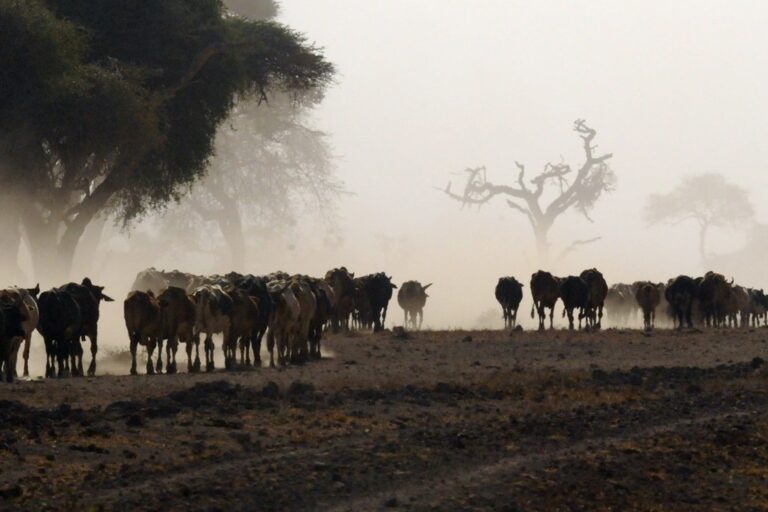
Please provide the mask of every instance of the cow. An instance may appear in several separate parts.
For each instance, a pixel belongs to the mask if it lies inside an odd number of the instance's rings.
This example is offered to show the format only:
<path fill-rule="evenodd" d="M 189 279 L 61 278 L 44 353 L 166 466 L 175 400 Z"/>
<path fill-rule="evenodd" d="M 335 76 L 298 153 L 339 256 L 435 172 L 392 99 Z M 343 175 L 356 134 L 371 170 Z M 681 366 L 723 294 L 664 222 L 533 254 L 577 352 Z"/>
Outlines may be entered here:
<path fill-rule="evenodd" d="M 79 283 L 69 283 L 60 288 L 66 293 L 70 294 L 80 308 L 80 328 L 77 342 L 70 347 L 73 352 L 69 353 L 71 358 L 76 357 L 78 362 L 77 367 L 72 367 L 72 375 L 83 376 L 82 362 L 83 352 L 80 342 L 88 336 L 90 343 L 91 360 L 88 370 L 88 376 L 94 376 L 96 369 L 96 356 L 98 349 L 98 323 L 100 315 L 100 304 L 102 300 L 106 302 L 114 302 L 112 298 L 103 293 L 104 287 L 95 285 L 86 277 Z"/>
<path fill-rule="evenodd" d="M 251 296 L 244 290 L 236 288 L 226 290 L 232 300 L 231 330 L 229 335 L 230 345 L 224 350 L 227 354 L 226 360 L 234 362 L 237 359 L 235 351 L 239 341 L 240 355 L 240 363 L 246 366 L 250 366 L 250 358 L 249 354 L 258 330 L 259 312 L 259 303 L 257 298 Z"/>
<path fill-rule="evenodd" d="M 124 302 L 124 319 L 129 338 L 132 361 L 130 375 L 137 375 L 136 349 L 139 344 L 147 348 L 148 356 L 146 367 L 146 373 L 150 375 L 155 373 L 152 357 L 155 349 L 162 338 L 163 330 L 162 310 L 159 302 L 152 290 L 146 291 L 130 291 Z M 162 365 L 160 355 L 158 353 L 157 372 L 162 371 Z M 168 371 L 172 373 L 169 357 Z"/>
<path fill-rule="evenodd" d="M 171 285 L 162 292 L 157 298 L 161 309 L 162 326 L 162 338 L 167 340 L 166 350 L 168 355 L 167 359 L 169 367 L 175 372 L 176 366 L 176 354 L 179 342 L 185 343 L 188 363 L 187 372 L 199 372 L 201 365 L 199 354 L 199 337 L 195 336 L 194 330 L 196 323 L 196 306 L 193 299 L 185 289 Z M 194 344 L 196 355 L 194 362 L 192 362 L 191 353 Z"/>
<path fill-rule="evenodd" d="M 231 319 L 233 303 L 232 299 L 219 285 L 202 285 L 195 290 L 192 296 L 196 306 L 195 313 L 195 337 L 199 340 L 200 334 L 205 333 L 204 347 L 206 362 L 206 372 L 214 371 L 214 351 L 213 334 L 222 333 L 223 337 L 222 347 L 225 355 L 225 367 L 229 369 L 233 362 L 229 357 L 235 353 L 231 348 L 230 332 L 231 328 Z"/>
<path fill-rule="evenodd" d="M 155 296 L 159 295 L 161 292 L 169 286 L 169 281 L 166 277 L 163 272 L 159 271 L 152 267 L 141 271 L 137 275 L 131 288 L 131 291 L 144 291 L 142 292 L 152 291 Z"/>
<path fill-rule="evenodd" d="M 645 331 L 651 331 L 655 325 L 656 310 L 661 302 L 662 291 L 664 287 L 663 284 L 657 284 L 647 281 L 634 283 L 633 287 L 635 291 L 635 298 L 638 305 L 643 313 L 643 325 Z"/>
<path fill-rule="evenodd" d="M 539 270 L 531 276 L 530 284 L 533 303 L 531 311 L 531 318 L 534 318 L 534 309 L 538 313 L 539 321 L 539 331 L 544 330 L 544 326 L 546 315 L 546 309 L 550 308 L 550 329 L 553 329 L 554 308 L 560 295 L 560 281 L 550 273 L 545 271 Z"/>
<path fill-rule="evenodd" d="M 334 309 L 335 297 L 333 290 L 329 284 L 323 279 L 313 278 L 308 278 L 308 282 L 316 299 L 316 309 L 315 314 L 310 325 L 309 342 L 309 357 L 315 359 L 320 359 L 321 355 L 321 342 L 324 326 L 331 321 Z"/>
<path fill-rule="evenodd" d="M 25 308 L 23 304 L 16 304 L 0 303 L 0 360 L 5 371 L 5 378 L 7 382 L 12 382 L 15 376 L 16 360 L 19 348 L 26 335 L 23 324 L 27 319 L 24 312 Z"/>
<path fill-rule="evenodd" d="M 37 329 L 43 338 L 46 351 L 46 377 L 64 377 L 70 375 L 70 367 L 69 360 L 70 356 L 74 357 L 74 344 L 79 345 L 82 320 L 82 314 L 80 306 L 71 294 L 60 288 L 54 288 L 43 293 L 39 296 L 38 305 L 40 316 Z"/>
<path fill-rule="evenodd" d="M 747 288 L 737 285 L 731 287 L 727 302 L 726 313 L 728 320 L 728 324 L 734 327 L 749 327 L 750 313 L 750 297 Z"/>
<path fill-rule="evenodd" d="M 383 330 L 385 324 L 388 304 L 392 296 L 393 289 L 397 289 L 397 286 L 391 282 L 391 277 L 382 272 L 364 276 L 361 280 L 364 293 L 370 307 L 370 319 L 373 323 L 373 329 L 375 333 Z"/>
<path fill-rule="evenodd" d="M 682 329 L 684 324 L 689 328 L 693 328 L 692 314 L 694 301 L 698 293 L 698 284 L 694 279 L 686 275 L 681 275 L 672 279 L 668 282 L 664 293 L 665 297 L 671 308 L 673 313 L 673 319 L 678 329 Z"/>
<path fill-rule="evenodd" d="M 354 280 L 354 273 L 350 273 L 344 266 L 327 271 L 324 277 L 324 281 L 331 287 L 334 297 L 331 325 L 333 332 L 338 332 L 342 329 L 349 331 L 349 319 L 355 308 L 355 298 L 356 292 Z"/>
<path fill-rule="evenodd" d="M 258 314 L 256 320 L 255 328 L 251 342 L 254 358 L 254 364 L 260 364 L 261 360 L 260 356 L 262 339 L 266 332 L 268 327 L 273 306 L 272 301 L 267 285 L 268 280 L 264 277 L 258 277 L 251 275 L 247 275 L 235 282 L 235 286 L 244 291 L 255 300 L 258 306 Z M 248 352 L 246 349 L 246 364 L 250 364 L 248 360 Z"/>
<path fill-rule="evenodd" d="M 274 348 L 277 348 L 278 362 L 283 367 L 286 363 L 286 352 L 294 334 L 298 329 L 300 318 L 300 306 L 299 302 L 287 281 L 275 280 L 268 283 L 268 288 L 273 304 L 273 309 L 270 317 L 269 330 L 267 336 L 267 346 L 270 356 L 270 367 L 275 368 Z"/>
<path fill-rule="evenodd" d="M 37 303 L 37 297 L 40 291 L 39 283 L 35 288 L 28 289 L 16 287 L 0 290 L 0 301 L 13 305 L 19 306 L 22 314 L 25 318 L 22 326 L 25 332 L 24 341 L 23 357 L 24 361 L 23 376 L 28 378 L 29 374 L 28 362 L 30 351 L 32 334 L 36 330 L 39 320 L 39 309 Z M 16 373 L 15 367 L 13 372 Z"/>
<path fill-rule="evenodd" d="M 523 284 L 517 281 L 515 277 L 499 277 L 495 290 L 495 296 L 502 308 L 504 321 L 505 325 L 505 329 L 513 329 L 516 325 L 516 321 L 518 308 L 523 296 Z"/>
<path fill-rule="evenodd" d="M 604 305 L 612 325 L 617 326 L 626 326 L 633 322 L 637 309 L 637 305 L 632 286 L 628 284 L 618 283 L 613 285 L 609 288 L 606 296 Z"/>
<path fill-rule="evenodd" d="M 749 308 L 751 324 L 754 327 L 759 327 L 761 319 L 765 322 L 768 299 L 762 289 L 755 289 L 749 288 L 747 290 L 749 297 Z"/>
<path fill-rule="evenodd" d="M 700 308 L 706 327 L 723 325 L 727 318 L 727 314 L 733 281 L 728 282 L 723 275 L 709 270 L 704 276 L 699 284 L 697 298 L 698 296 Z"/>
<path fill-rule="evenodd" d="M 366 288 L 366 276 L 355 278 L 353 282 L 355 291 L 354 296 L 354 306 L 352 314 L 353 328 L 358 329 L 371 329 L 373 325 L 373 319 L 371 303 Z"/>
<path fill-rule="evenodd" d="M 317 310 L 317 300 L 307 279 L 303 276 L 293 276 L 288 282 L 288 286 L 293 292 L 299 304 L 299 316 L 293 338 L 288 348 L 290 353 L 290 363 L 301 363 L 306 362 L 309 358 L 309 347 L 310 329 Z"/>
<path fill-rule="evenodd" d="M 594 268 L 582 272 L 579 277 L 584 280 L 588 287 L 589 291 L 589 299 L 587 308 L 585 312 L 587 327 L 600 330 L 603 313 L 604 304 L 608 289 L 607 284 L 602 274 Z"/>
<path fill-rule="evenodd" d="M 573 310 L 579 309 L 578 319 L 579 323 L 579 329 L 581 329 L 581 323 L 589 304 L 589 289 L 587 284 L 581 277 L 575 276 L 569 276 L 560 280 L 560 285 L 559 294 L 564 306 L 562 317 L 567 315 L 569 323 L 569 330 L 574 330 L 574 321 Z"/>
<path fill-rule="evenodd" d="M 398 303 L 404 311 L 404 327 L 408 327 L 409 317 L 411 325 L 414 329 L 421 329 L 423 318 L 423 311 L 428 295 L 426 291 L 433 283 L 422 286 L 418 281 L 407 281 L 400 286 L 397 296 Z M 417 323 L 417 314 L 418 316 L 418 326 Z"/>

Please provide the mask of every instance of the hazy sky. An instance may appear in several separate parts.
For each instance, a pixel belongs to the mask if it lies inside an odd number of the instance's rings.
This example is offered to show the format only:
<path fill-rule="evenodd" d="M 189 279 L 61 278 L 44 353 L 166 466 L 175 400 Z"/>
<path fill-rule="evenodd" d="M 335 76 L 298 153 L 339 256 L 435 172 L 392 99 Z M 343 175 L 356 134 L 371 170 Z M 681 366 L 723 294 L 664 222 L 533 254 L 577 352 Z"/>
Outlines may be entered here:
<path fill-rule="evenodd" d="M 526 220 L 499 200 L 479 210 L 463 210 L 439 192 L 449 179 L 462 180 L 462 168 L 484 164 L 497 182 L 511 179 L 515 159 L 527 164 L 529 173 L 560 157 L 577 166 L 582 156 L 580 141 L 572 131 L 572 121 L 584 117 L 598 132 L 599 151 L 613 152 L 612 166 L 618 177 L 617 190 L 602 200 L 593 213 L 594 225 L 573 213 L 553 229 L 554 254 L 575 239 L 602 235 L 605 239 L 555 266 L 560 274 L 577 273 L 587 265 L 603 268 L 610 281 L 668 277 L 679 272 L 700 273 L 694 225 L 646 228 L 640 214 L 647 195 L 670 189 L 683 175 L 715 171 L 751 189 L 760 221 L 768 216 L 759 194 L 768 184 L 764 147 L 768 134 L 768 89 L 765 84 L 768 61 L 768 9 L 758 2 L 454 1 L 438 0 L 363 2 L 356 0 L 283 0 L 281 20 L 314 40 L 338 67 L 339 77 L 315 117 L 318 127 L 332 133 L 341 176 L 356 195 L 342 202 L 340 227 L 345 246 L 316 260 L 342 257 L 361 272 L 392 268 L 396 280 L 451 281 L 434 286 L 433 295 L 463 295 L 460 283 L 478 278 L 470 297 L 494 284 L 496 275 L 513 274 L 526 281 L 537 266 L 531 233 Z M 444 308 L 434 304 L 437 315 L 465 320 L 480 312 L 457 313 L 453 301 L 443 300 Z M 726 244 L 737 249 L 742 239 L 737 233 L 714 233 L 712 245 Z M 493 307 L 492 295 L 484 306 Z"/>

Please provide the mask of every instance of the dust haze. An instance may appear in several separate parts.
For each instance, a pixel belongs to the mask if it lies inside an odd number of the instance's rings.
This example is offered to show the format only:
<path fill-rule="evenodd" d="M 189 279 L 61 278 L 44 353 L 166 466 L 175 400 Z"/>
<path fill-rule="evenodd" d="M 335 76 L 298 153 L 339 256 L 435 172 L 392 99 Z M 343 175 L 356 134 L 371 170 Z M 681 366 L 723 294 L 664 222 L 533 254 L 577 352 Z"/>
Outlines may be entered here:
<path fill-rule="evenodd" d="M 149 266 L 206 274 L 239 270 L 261 275 L 275 270 L 316 275 L 343 264 L 358 275 L 385 270 L 398 284 L 411 279 L 433 283 L 425 312 L 425 328 L 502 328 L 503 322 L 492 291 L 499 276 L 513 275 L 526 284 L 520 323 L 533 328 L 527 282 L 538 267 L 563 276 L 597 266 L 609 282 L 662 281 L 681 273 L 699 275 L 712 268 L 752 288 L 768 286 L 761 265 L 768 240 L 767 211 L 758 194 L 768 186 L 764 142 L 768 137 L 768 91 L 765 87 L 768 8 L 757 3 L 695 2 L 534 2 L 401 1 L 385 2 L 283 0 L 279 20 L 300 31 L 322 48 L 338 69 L 336 81 L 308 114 L 307 124 L 326 133 L 336 176 L 345 191 L 326 205 L 297 205 L 295 221 L 266 232 L 246 233 L 243 268 L 232 268 L 223 239 L 193 225 L 176 227 L 198 243 L 194 248 L 149 243 L 170 234 L 162 220 L 169 212 L 154 213 L 126 230 L 109 219 L 89 228 L 75 258 L 71 274 L 40 285 L 44 289 L 87 275 L 118 299 L 123 299 L 138 271 Z M 581 141 L 572 128 L 575 119 L 586 119 L 597 132 L 599 151 L 613 153 L 610 165 L 617 178 L 614 189 L 603 195 L 586 217 L 572 210 L 559 219 L 550 232 L 551 262 L 541 263 L 528 220 L 498 197 L 479 208 L 452 200 L 442 192 L 449 181 L 459 186 L 466 168 L 484 165 L 494 182 L 515 184 L 517 161 L 525 164 L 532 178 L 549 162 L 579 165 L 584 158 Z M 738 225 L 711 228 L 704 257 L 699 252 L 699 228 L 692 222 L 648 224 L 643 211 L 650 195 L 670 192 L 687 177 L 712 172 L 747 191 L 755 215 Z M 104 346 L 127 346 L 119 301 L 102 307 Z M 4 283 L 33 286 L 37 279 L 29 263 L 30 249 L 23 243 L 18 254 L 22 275 L 2 275 Z M 598 239 L 559 260 L 558 255 L 576 239 Z M 402 324 L 402 312 L 393 300 L 387 326 Z"/>

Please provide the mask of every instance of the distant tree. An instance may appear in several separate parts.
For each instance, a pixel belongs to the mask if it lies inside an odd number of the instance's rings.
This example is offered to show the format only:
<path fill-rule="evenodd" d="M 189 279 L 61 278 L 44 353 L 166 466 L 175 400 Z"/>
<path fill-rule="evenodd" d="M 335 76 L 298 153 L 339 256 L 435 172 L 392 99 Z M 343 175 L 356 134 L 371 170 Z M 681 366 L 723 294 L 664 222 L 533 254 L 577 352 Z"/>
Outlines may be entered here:
<path fill-rule="evenodd" d="M 229 16 L 219 0 L 165 0 L 161 2 L 115 2 L 111 0 L 17 0 L 0 4 L 0 195 L 6 207 L 22 196 L 13 209 L 32 252 L 36 274 L 68 275 L 75 249 L 86 227 L 95 217 L 108 211 L 127 222 L 180 197 L 207 169 L 218 127 L 230 114 L 237 98 L 254 97 L 264 101 L 268 91 L 297 91 L 323 88 L 334 71 L 318 50 L 306 43 L 301 35 L 277 23 Z"/>
<path fill-rule="evenodd" d="M 534 233 L 539 257 L 545 262 L 549 259 L 550 244 L 548 235 L 557 218 L 573 208 L 592 222 L 589 213 L 602 194 L 613 189 L 616 177 L 607 163 L 613 154 L 596 155 L 593 143 L 597 131 L 587 126 L 585 120 L 577 120 L 574 124 L 574 129 L 583 140 L 585 160 L 575 172 L 570 165 L 563 163 L 556 164 L 548 163 L 540 173 L 528 182 L 525 178 L 525 166 L 515 161 L 518 172 L 516 184 L 498 185 L 488 181 L 485 167 L 471 168 L 466 170 L 468 176 L 461 193 L 453 193 L 450 181 L 444 191 L 450 197 L 467 205 L 482 205 L 499 195 L 506 197 L 508 206 L 526 216 Z M 581 245 L 599 240 L 599 237 L 574 242 L 562 251 L 561 258 Z"/>
<path fill-rule="evenodd" d="M 754 215 L 754 209 L 749 199 L 747 190 L 729 182 L 721 174 L 707 173 L 686 178 L 668 194 L 654 194 L 649 197 L 644 212 L 646 221 L 651 225 L 660 223 L 677 224 L 687 221 L 695 221 L 699 227 L 699 252 L 702 259 L 707 259 L 706 240 L 709 230 L 715 227 L 740 229 L 751 226 Z"/>
<path fill-rule="evenodd" d="M 337 179 L 326 134 L 307 126 L 307 108 L 321 100 L 321 95 L 308 93 L 297 100 L 283 93 L 273 96 L 268 105 L 249 102 L 239 104 L 228 121 L 218 129 L 215 151 L 208 174 L 193 186 L 177 205 L 171 205 L 160 222 L 171 229 L 162 229 L 162 233 L 175 233 L 181 243 L 199 250 L 206 250 L 198 241 L 212 239 L 200 234 L 212 228 L 221 234 L 226 244 L 226 253 L 231 259 L 231 269 L 245 271 L 246 233 L 251 233 L 260 238 L 289 229 L 296 223 L 297 215 L 304 210 L 309 210 L 330 225 L 333 221 L 336 201 L 345 192 L 344 185 Z"/>

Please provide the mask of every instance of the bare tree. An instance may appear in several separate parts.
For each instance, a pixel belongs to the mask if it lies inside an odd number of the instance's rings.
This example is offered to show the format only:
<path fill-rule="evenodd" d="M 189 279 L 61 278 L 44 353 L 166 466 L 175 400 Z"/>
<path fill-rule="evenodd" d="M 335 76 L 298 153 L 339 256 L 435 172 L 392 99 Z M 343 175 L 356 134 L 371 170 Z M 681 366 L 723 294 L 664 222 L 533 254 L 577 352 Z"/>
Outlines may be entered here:
<path fill-rule="evenodd" d="M 592 221 L 588 214 L 603 192 L 611 191 L 615 182 L 615 176 L 607 163 L 613 154 L 596 155 L 597 146 L 592 144 L 597 132 L 588 126 L 584 120 L 575 120 L 574 129 L 583 140 L 585 160 L 576 171 L 566 163 L 547 163 L 538 175 L 527 181 L 525 165 L 515 162 L 518 171 L 516 183 L 511 185 L 498 185 L 488 181 L 485 167 L 465 169 L 468 175 L 462 194 L 453 193 L 450 181 L 444 191 L 450 197 L 467 205 L 482 205 L 499 195 L 506 196 L 508 206 L 526 216 L 533 230 L 539 257 L 546 262 L 549 258 L 550 244 L 548 234 L 558 217 L 573 208 Z M 588 240 L 577 240 L 563 250 L 559 257 L 563 257 L 582 245 L 599 240 L 598 236 Z M 554 196 L 547 190 L 554 189 Z"/>
<path fill-rule="evenodd" d="M 721 174 L 709 173 L 685 178 L 680 184 L 667 194 L 654 194 L 649 197 L 645 207 L 645 219 L 650 224 L 668 223 L 674 225 L 691 220 L 699 225 L 699 252 L 703 261 L 707 258 L 706 239 L 711 228 L 716 227 L 737 229 L 751 226 L 754 213 L 753 207 L 749 199 L 747 190 L 729 182 Z"/>

